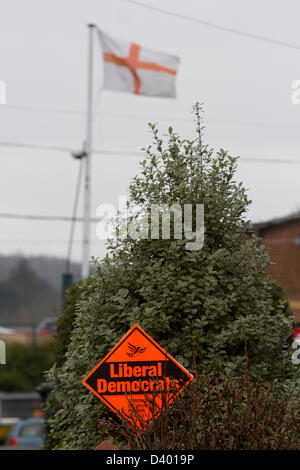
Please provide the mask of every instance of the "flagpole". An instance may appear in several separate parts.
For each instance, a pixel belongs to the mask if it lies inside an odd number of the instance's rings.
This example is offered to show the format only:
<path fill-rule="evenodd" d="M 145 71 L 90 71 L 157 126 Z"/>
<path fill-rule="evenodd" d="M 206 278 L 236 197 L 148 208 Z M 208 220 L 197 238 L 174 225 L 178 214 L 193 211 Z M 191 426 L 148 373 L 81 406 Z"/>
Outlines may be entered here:
<path fill-rule="evenodd" d="M 90 242 L 90 234 L 91 190 L 91 164 L 92 142 L 92 109 L 93 87 L 93 32 L 95 25 L 93 24 L 88 24 L 89 32 L 88 59 L 88 71 L 87 94 L 87 107 L 86 130 L 86 138 L 84 152 L 84 165 L 85 169 L 84 192 L 84 212 L 83 235 L 82 271 L 82 278 L 87 278 L 89 275 Z"/>

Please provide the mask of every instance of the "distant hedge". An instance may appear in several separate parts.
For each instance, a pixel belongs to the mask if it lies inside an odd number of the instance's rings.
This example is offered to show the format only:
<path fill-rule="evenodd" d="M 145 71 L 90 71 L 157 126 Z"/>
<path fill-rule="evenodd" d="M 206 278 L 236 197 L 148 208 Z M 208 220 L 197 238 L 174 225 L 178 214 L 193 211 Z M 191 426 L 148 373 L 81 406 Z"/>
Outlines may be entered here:
<path fill-rule="evenodd" d="M 6 391 L 10 392 L 17 391 L 35 391 L 36 387 L 45 380 L 45 373 L 52 365 L 54 361 L 54 353 L 50 344 L 39 346 L 33 351 L 31 346 L 27 346 L 18 344 L 13 344 L 6 347 L 6 364 L 1 366 L 0 381 L 0 391 Z"/>

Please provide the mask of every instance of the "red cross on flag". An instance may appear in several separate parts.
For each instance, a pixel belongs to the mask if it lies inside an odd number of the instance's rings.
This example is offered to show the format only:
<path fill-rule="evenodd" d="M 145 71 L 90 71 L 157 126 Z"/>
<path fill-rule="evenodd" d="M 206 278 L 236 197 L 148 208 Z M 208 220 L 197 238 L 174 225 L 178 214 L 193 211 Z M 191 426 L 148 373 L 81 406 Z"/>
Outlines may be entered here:
<path fill-rule="evenodd" d="M 102 31 L 98 30 L 101 45 L 103 54 L 103 65 L 104 73 L 103 88 L 109 90 L 118 91 L 150 96 L 171 97 L 176 97 L 175 80 L 179 63 L 179 58 L 175 56 L 151 50 L 133 42 L 125 41 L 113 38 Z"/>

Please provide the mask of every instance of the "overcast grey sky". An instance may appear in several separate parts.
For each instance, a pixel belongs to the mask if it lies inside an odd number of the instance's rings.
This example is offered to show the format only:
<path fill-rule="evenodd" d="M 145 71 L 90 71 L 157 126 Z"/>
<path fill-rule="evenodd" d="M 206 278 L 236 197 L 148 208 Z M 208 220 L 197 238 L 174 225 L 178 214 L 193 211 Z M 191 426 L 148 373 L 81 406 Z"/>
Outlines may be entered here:
<path fill-rule="evenodd" d="M 151 139 L 147 126 L 148 121 L 157 121 L 163 133 L 170 124 L 183 136 L 191 137 L 194 129 L 190 111 L 196 101 L 205 102 L 205 141 L 217 149 L 221 147 L 229 150 L 231 154 L 241 156 L 237 178 L 243 181 L 253 202 L 249 215 L 251 221 L 260 221 L 287 214 L 299 207 L 299 179 L 300 165 L 251 162 L 247 160 L 258 158 L 292 160 L 300 160 L 300 105 L 291 104 L 291 83 L 300 77 L 300 50 L 252 39 L 169 16 L 118 0 L 0 0 L 0 79 L 7 83 L 7 104 L 0 106 L 0 141 L 65 147 L 80 148 L 84 139 L 85 121 L 87 50 L 87 23 L 93 22 L 114 36 L 139 43 L 151 49 L 178 55 L 181 61 L 177 82 L 177 100 L 150 98 L 105 91 L 100 94 L 99 87 L 95 86 L 95 111 L 104 115 L 96 116 L 94 124 L 94 148 L 135 151 L 149 144 Z M 0 213 L 48 215 L 71 215 L 78 165 L 66 152 L 0 147 Z M 296 0 L 277 1 L 199 0 L 140 0 L 145 3 L 242 31 L 300 45 L 299 15 L 300 5 Z M 60 222 L 40 222 L 1 219 L 0 253 L 46 254 L 62 256 L 66 254 L 69 224 Z M 138 171 L 138 158 L 134 155 L 95 155 L 92 160 L 92 217 L 96 214 L 96 207 L 103 202 L 116 204 L 119 195 L 125 195 L 130 180 Z M 74 259 L 81 260 L 82 227 L 79 223 L 75 233 Z M 96 239 L 95 223 L 92 227 L 92 256 L 104 255 L 103 243 Z M 101 57 L 96 43 L 95 52 L 96 78 L 101 82 Z"/>

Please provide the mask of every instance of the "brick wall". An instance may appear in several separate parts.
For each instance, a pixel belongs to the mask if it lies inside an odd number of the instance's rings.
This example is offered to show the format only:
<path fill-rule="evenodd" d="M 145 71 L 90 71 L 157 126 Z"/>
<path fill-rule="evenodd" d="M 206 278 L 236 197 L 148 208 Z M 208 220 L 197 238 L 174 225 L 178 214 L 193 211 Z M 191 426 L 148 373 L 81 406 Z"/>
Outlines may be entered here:
<path fill-rule="evenodd" d="M 268 248 L 272 263 L 269 269 L 269 273 L 276 281 L 282 285 L 289 299 L 291 308 L 295 315 L 295 321 L 300 324 L 300 246 L 297 246 L 296 241 L 297 237 L 300 237 L 300 221 L 282 223 L 276 226 L 264 228 L 259 235 L 263 237 L 263 242 Z"/>

